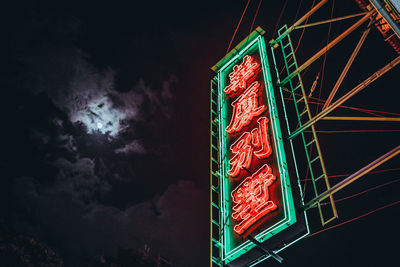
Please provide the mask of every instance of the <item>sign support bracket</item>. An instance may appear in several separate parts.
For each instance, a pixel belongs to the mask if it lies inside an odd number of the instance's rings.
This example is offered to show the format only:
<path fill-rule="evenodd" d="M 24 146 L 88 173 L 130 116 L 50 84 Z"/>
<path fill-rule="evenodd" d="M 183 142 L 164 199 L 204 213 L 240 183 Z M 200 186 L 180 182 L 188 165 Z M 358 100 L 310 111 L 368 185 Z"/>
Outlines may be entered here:
<path fill-rule="evenodd" d="M 308 167 L 307 169 L 312 181 L 312 185 L 315 196 L 316 196 L 330 188 L 330 185 L 316 131 L 313 125 L 311 128 L 311 134 L 303 132 L 300 133 L 300 142 L 304 148 L 305 155 Z M 283 91 L 287 91 L 292 99 L 297 117 L 297 127 L 301 127 L 303 124 L 312 119 L 311 111 L 308 105 L 308 96 L 305 92 L 301 76 L 298 74 L 287 82 L 289 89 L 279 86 L 280 82 L 280 75 L 276 65 L 274 48 L 271 48 L 272 55 L 275 63 L 275 68 L 277 75 L 277 80 L 282 100 L 286 121 L 288 135 L 290 135 L 292 132 L 286 111 L 286 105 L 284 100 Z M 283 57 L 287 74 L 290 74 L 292 68 L 297 68 L 297 62 L 291 40 L 290 35 L 288 35 L 280 41 L 279 44 L 282 50 Z M 324 225 L 337 218 L 337 213 L 333 197 L 330 197 L 330 208 L 323 209 L 318 203 L 318 207 L 322 225 Z M 296 154 L 294 150 L 293 140 L 290 140 L 293 156 L 296 163 Z M 296 172 L 298 180 L 302 179 L 304 174 L 299 172 L 299 171 L 296 167 Z M 282 32 L 286 32 L 286 25 L 277 31 L 280 36 Z M 304 201 L 305 195 L 305 188 L 304 186 L 302 198 Z"/>
<path fill-rule="evenodd" d="M 284 259 L 280 256 L 270 249 L 266 248 L 258 241 L 253 237 L 250 235 L 249 234 L 248 238 L 251 242 L 255 244 L 258 249 L 262 252 L 273 258 L 280 263 L 282 263 Z"/>

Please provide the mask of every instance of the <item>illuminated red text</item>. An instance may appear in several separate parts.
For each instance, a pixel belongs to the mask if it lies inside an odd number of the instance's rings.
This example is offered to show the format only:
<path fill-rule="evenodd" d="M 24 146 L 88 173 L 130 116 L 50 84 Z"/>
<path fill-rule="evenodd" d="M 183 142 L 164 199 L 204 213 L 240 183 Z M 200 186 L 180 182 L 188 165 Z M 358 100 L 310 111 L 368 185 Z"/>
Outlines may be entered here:
<path fill-rule="evenodd" d="M 234 231 L 239 234 L 241 234 L 259 219 L 265 215 L 277 209 L 277 205 L 272 201 L 270 200 L 269 193 L 269 186 L 275 182 L 276 178 L 272 173 L 271 167 L 266 164 L 250 177 L 248 177 L 235 189 L 231 192 L 232 199 L 234 203 L 232 217 L 238 222 L 234 227 Z"/>
<path fill-rule="evenodd" d="M 256 62 L 255 62 L 254 58 L 251 57 L 247 55 L 243 58 L 243 62 L 241 64 L 233 66 L 233 70 L 229 75 L 230 81 L 229 85 L 225 87 L 224 92 L 229 95 L 231 96 L 237 93 L 240 93 L 241 89 L 245 89 L 247 85 L 247 82 L 256 74 L 258 69 L 259 69 L 260 64 Z"/>
<path fill-rule="evenodd" d="M 230 148 L 233 155 L 229 162 L 231 166 L 229 174 L 231 177 L 235 177 L 239 174 L 242 169 L 248 169 L 250 166 L 253 156 L 253 155 L 260 159 L 266 158 L 270 155 L 272 150 L 270 144 L 268 136 L 268 118 L 264 117 L 258 118 L 258 126 L 250 132 L 245 132 L 232 144 Z"/>
<path fill-rule="evenodd" d="M 242 63 L 234 66 L 232 71 L 229 75 L 230 84 L 224 88 L 225 94 L 232 99 L 232 113 L 229 125 L 224 129 L 233 141 L 229 148 L 231 152 L 229 161 L 230 167 L 228 173 L 231 178 L 238 179 L 242 179 L 247 176 L 231 193 L 232 201 L 232 207 L 233 229 L 238 234 L 242 234 L 257 221 L 267 214 L 279 208 L 274 201 L 270 200 L 269 187 L 278 179 L 272 173 L 271 167 L 259 160 L 267 158 L 272 154 L 272 148 L 269 140 L 268 125 L 269 119 L 261 114 L 267 111 L 267 107 L 263 101 L 263 95 L 261 83 L 255 80 L 259 71 L 261 70 L 260 65 L 253 57 L 246 55 L 243 59 Z M 257 120 L 257 125 L 252 121 Z"/>
<path fill-rule="evenodd" d="M 226 130 L 229 133 L 237 132 L 241 131 L 243 127 L 248 125 L 254 117 L 258 116 L 266 110 L 266 107 L 263 105 L 259 106 L 259 91 L 260 85 L 257 81 L 248 86 L 250 87 L 234 101 L 232 102 L 233 112 L 231 121 Z"/>

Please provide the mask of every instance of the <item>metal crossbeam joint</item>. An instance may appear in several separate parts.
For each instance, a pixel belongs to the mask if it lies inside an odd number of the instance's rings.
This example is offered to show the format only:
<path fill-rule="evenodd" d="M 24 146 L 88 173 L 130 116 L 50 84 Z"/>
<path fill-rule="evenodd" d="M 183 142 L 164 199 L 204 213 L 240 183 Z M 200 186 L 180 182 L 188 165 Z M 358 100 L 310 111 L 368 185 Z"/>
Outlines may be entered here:
<path fill-rule="evenodd" d="M 261 243 L 251 236 L 249 234 L 248 239 L 255 244 L 258 249 L 264 253 L 268 254 L 269 255 L 280 263 L 284 262 L 283 261 L 283 258 L 277 254 L 273 251 L 269 249 L 264 247 Z"/>

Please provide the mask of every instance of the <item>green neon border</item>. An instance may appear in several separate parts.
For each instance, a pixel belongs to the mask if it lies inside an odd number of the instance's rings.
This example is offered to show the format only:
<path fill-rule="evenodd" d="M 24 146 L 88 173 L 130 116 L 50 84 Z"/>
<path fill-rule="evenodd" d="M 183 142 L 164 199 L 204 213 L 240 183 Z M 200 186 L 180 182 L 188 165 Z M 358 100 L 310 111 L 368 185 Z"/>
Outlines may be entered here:
<path fill-rule="evenodd" d="M 244 56 L 248 50 L 252 49 L 254 45 L 258 45 L 259 52 L 263 70 L 264 80 L 272 127 L 274 133 L 275 151 L 277 157 L 277 161 L 281 178 L 281 186 L 285 218 L 279 222 L 259 233 L 256 237 L 262 243 L 279 232 L 287 228 L 296 222 L 296 216 L 290 182 L 288 175 L 287 163 L 283 146 L 282 137 L 272 84 L 272 80 L 269 66 L 266 60 L 266 51 L 264 39 L 259 33 L 253 40 L 248 40 L 248 44 L 229 60 L 228 58 L 224 60 L 225 65 L 218 70 L 218 89 L 220 129 L 220 159 L 224 159 L 223 151 L 227 151 L 227 146 L 223 135 L 225 127 L 222 111 L 225 111 L 226 107 L 223 106 L 223 80 L 221 76 L 225 69 L 234 61 L 238 58 Z M 249 240 L 228 252 L 226 250 L 226 240 L 230 237 L 223 229 L 223 251 L 222 260 L 227 263 L 232 261 L 253 248 L 255 246 Z M 226 163 L 227 159 L 220 163 L 223 167 L 221 171 L 220 182 L 222 195 L 221 193 L 221 224 L 224 224 L 227 215 L 230 217 L 229 211 L 226 215 L 226 210 L 229 210 L 229 204 L 225 202 L 225 198 L 226 194 L 230 194 L 227 190 L 228 185 L 226 177 Z M 229 224 L 226 226 L 222 225 L 223 228 L 229 226 Z"/>
<path fill-rule="evenodd" d="M 278 253 L 283 250 L 297 242 L 308 235 L 310 232 L 306 211 L 303 211 L 306 229 L 306 232 L 301 236 L 289 243 L 284 246 L 276 251 L 274 252 Z M 296 159 L 293 146 L 293 142 L 291 139 L 290 143 L 292 154 L 293 156 L 295 169 L 297 177 L 297 186 L 298 186 L 301 199 L 301 204 L 304 205 L 304 201 L 300 179 L 298 171 Z M 272 256 L 268 255 L 267 255 L 265 256 L 257 259 L 248 265 L 245 266 L 249 267 L 252 267 L 266 260 Z M 280 95 L 283 102 L 284 109 L 283 109 L 287 127 L 288 131 L 288 135 L 289 133 L 290 135 L 288 118 L 284 101 L 283 100 L 284 96 L 283 98 L 282 90 L 280 90 Z M 275 65 L 275 69 L 278 75 L 278 70 L 276 67 L 276 63 L 275 56 L 273 50 L 274 48 L 271 47 L 273 61 Z M 279 83 L 279 79 L 278 77 L 278 81 Z"/>

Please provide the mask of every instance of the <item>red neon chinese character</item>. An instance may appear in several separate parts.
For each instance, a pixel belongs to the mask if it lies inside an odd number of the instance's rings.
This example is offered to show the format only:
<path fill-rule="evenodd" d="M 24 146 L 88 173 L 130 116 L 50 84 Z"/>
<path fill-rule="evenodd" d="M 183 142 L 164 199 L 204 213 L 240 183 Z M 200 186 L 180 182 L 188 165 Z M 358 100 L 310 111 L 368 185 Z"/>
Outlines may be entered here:
<path fill-rule="evenodd" d="M 269 157 L 272 151 L 269 140 L 268 135 L 268 127 L 267 129 L 268 118 L 262 117 L 257 120 L 259 126 L 250 132 L 245 132 L 231 145 L 230 149 L 234 155 L 229 162 L 231 166 L 229 173 L 230 177 L 236 177 L 242 169 L 248 169 L 251 163 L 253 154 L 260 159 Z"/>
<path fill-rule="evenodd" d="M 258 121 L 259 127 L 252 130 L 251 132 L 252 136 L 252 140 L 253 146 L 260 150 L 254 151 L 254 155 L 258 158 L 260 159 L 269 157 L 271 155 L 272 151 L 268 136 L 268 118 L 264 117 L 262 117 L 258 119 Z"/>
<path fill-rule="evenodd" d="M 232 191 L 231 196 L 234 203 L 232 217 L 238 222 L 234 227 L 234 231 L 239 234 L 241 234 L 263 216 L 277 209 L 278 207 L 270 198 L 268 189 L 277 178 L 272 173 L 271 167 L 266 164 L 250 177 L 247 177 L 237 188 Z"/>
<path fill-rule="evenodd" d="M 242 89 L 246 88 L 247 83 L 256 73 L 256 72 L 259 68 L 260 64 L 256 62 L 255 61 L 253 57 L 246 55 L 243 59 L 242 63 L 233 67 L 233 71 L 229 74 L 230 81 L 229 85 L 225 87 L 224 91 L 227 95 L 232 96 L 240 90 L 238 89 Z"/>
<path fill-rule="evenodd" d="M 241 137 L 239 137 L 237 141 L 231 145 L 230 149 L 234 155 L 229 162 L 231 166 L 229 173 L 230 177 L 234 177 L 238 175 L 241 169 L 248 169 L 250 165 L 254 149 L 251 143 L 252 137 L 252 136 L 249 132 L 245 132 Z"/>
<path fill-rule="evenodd" d="M 245 126 L 249 125 L 253 118 L 259 115 L 267 109 L 264 105 L 260 106 L 258 102 L 259 89 L 260 85 L 258 82 L 253 82 L 250 86 L 242 95 L 232 102 L 233 112 L 231 121 L 226 130 L 229 133 L 237 132 L 241 130 Z"/>

